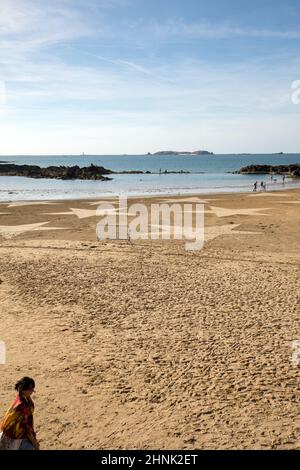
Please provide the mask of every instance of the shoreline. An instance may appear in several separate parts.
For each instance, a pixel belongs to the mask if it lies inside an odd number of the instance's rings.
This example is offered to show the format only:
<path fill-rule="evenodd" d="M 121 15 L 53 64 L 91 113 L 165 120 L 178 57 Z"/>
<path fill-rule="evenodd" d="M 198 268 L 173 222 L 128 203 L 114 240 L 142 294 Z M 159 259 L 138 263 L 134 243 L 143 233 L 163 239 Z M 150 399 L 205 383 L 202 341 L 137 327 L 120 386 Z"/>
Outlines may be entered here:
<path fill-rule="evenodd" d="M 161 198 L 200 197 L 204 197 L 208 198 L 229 195 L 227 196 L 239 195 L 254 194 L 269 194 L 287 192 L 294 192 L 300 190 L 300 181 L 299 186 L 294 188 L 281 188 L 264 191 L 258 191 L 254 192 L 249 190 L 241 191 L 203 192 L 184 192 L 178 193 L 162 192 L 150 194 L 146 193 L 136 194 L 119 194 L 105 195 L 101 194 L 89 197 L 83 196 L 84 197 L 56 198 L 32 199 L 18 199 L 0 200 L 0 204 L 20 203 L 22 202 L 27 203 L 32 202 L 36 203 L 54 202 L 60 203 L 76 201 L 81 202 L 87 201 L 87 202 L 99 199 L 117 199 L 121 196 L 127 196 L 127 199 L 149 199 L 153 198 L 157 199 Z"/>

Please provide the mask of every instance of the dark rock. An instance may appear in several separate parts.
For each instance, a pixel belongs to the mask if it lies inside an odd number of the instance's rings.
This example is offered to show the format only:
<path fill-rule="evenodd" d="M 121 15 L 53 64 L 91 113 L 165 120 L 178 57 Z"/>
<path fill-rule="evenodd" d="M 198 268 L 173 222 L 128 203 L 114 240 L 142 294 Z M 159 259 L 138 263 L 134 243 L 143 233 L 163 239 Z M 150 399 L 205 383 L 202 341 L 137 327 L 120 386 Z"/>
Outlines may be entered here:
<path fill-rule="evenodd" d="M 275 174 L 287 175 L 293 177 L 300 177 L 300 163 L 295 164 L 279 165 L 251 165 L 244 167 L 234 173 L 245 174 Z"/>
<path fill-rule="evenodd" d="M 111 171 L 101 166 L 97 166 L 92 164 L 88 167 L 83 167 L 81 168 L 77 165 L 69 167 L 63 166 L 51 166 L 44 168 L 34 165 L 0 164 L 0 176 L 19 176 L 37 178 L 62 179 L 64 180 L 71 179 L 96 180 L 101 180 L 103 181 L 112 179 L 105 176 L 114 173 Z"/>

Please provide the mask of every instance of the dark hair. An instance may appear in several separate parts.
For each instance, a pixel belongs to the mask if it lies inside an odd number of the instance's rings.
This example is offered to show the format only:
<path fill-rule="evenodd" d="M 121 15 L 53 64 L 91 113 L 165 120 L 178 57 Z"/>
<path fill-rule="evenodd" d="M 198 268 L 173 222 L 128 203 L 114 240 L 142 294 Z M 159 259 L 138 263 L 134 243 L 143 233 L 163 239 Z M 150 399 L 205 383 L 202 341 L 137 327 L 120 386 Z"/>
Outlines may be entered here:
<path fill-rule="evenodd" d="M 15 386 L 15 388 L 19 393 L 23 393 L 21 392 L 26 391 L 31 389 L 35 387 L 35 382 L 32 378 L 26 377 L 24 377 L 18 381 Z"/>

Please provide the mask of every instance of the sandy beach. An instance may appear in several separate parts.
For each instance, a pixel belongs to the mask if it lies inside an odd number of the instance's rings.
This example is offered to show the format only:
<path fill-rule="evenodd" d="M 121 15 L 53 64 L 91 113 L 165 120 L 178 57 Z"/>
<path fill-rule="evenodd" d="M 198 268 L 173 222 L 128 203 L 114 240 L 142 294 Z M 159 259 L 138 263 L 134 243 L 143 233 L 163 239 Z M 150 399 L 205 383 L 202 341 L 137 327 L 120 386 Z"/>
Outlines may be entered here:
<path fill-rule="evenodd" d="M 14 397 L 14 384 L 23 375 L 33 376 L 37 383 L 35 424 L 42 449 L 300 449 L 299 381 L 300 368 L 292 365 L 292 342 L 300 338 L 300 190 L 267 193 L 222 194 L 205 196 L 149 198 L 134 200 L 148 205 L 153 202 L 195 202 L 205 200 L 205 246 L 201 251 L 187 252 L 181 240 L 101 241 L 96 240 L 97 206 L 100 200 L 0 203 L 0 339 L 6 343 L 6 365 L 1 365 L 0 412 L 1 417 Z"/>

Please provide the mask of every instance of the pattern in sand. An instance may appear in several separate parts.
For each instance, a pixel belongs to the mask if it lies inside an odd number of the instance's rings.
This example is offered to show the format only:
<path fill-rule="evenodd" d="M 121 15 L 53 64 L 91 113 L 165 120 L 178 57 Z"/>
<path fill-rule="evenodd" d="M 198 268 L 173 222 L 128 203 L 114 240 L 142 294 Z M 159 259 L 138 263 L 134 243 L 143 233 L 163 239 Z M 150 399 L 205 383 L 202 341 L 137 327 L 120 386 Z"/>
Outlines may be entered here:
<path fill-rule="evenodd" d="M 56 449 L 95 448 L 187 448 L 257 448 L 300 449 L 299 386 L 300 370 L 291 363 L 292 341 L 300 338 L 300 302 L 299 209 L 296 203 L 290 206 L 272 203 L 267 219 L 261 212 L 267 201 L 236 196 L 226 198 L 217 205 L 236 212 L 225 221 L 212 212 L 207 214 L 207 242 L 203 251 L 187 253 L 180 242 L 134 243 L 95 242 L 95 221 L 93 217 L 82 218 L 57 215 L 50 219 L 66 229 L 55 231 L 27 231 L 10 240 L 0 239 L 0 337 L 7 345 L 7 364 L 1 367 L 0 410 L 1 416 L 14 395 L 13 385 L 20 375 L 33 375 L 37 382 L 36 425 L 42 448 Z M 5 217 L 7 226 L 45 224 L 49 219 L 44 206 L 25 207 Z M 58 212 L 69 212 L 75 201 L 58 205 Z M 249 214 L 236 213 L 237 209 L 249 210 L 256 209 Z"/>

